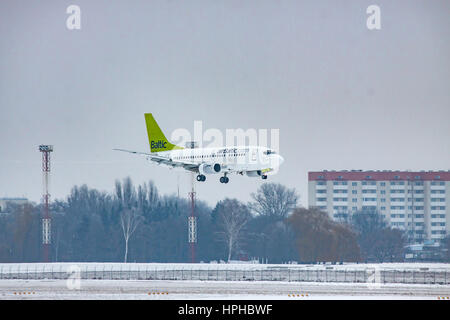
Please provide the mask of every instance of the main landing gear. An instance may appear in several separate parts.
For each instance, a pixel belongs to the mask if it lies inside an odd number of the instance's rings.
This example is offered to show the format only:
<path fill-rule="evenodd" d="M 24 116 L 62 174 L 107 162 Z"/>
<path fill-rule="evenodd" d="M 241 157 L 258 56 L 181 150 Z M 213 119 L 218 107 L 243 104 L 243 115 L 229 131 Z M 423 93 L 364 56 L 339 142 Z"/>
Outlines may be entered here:
<path fill-rule="evenodd" d="M 267 175 L 262 175 L 262 179 L 265 180 L 267 179 Z"/>
<path fill-rule="evenodd" d="M 221 177 L 220 177 L 219 181 L 221 182 L 219 183 L 225 183 L 225 184 L 229 182 L 229 178 L 225 176 Z"/>
<path fill-rule="evenodd" d="M 203 182 L 206 180 L 206 176 L 201 174 L 199 174 L 199 176 L 198 174 L 196 178 L 198 180 L 196 181 Z"/>

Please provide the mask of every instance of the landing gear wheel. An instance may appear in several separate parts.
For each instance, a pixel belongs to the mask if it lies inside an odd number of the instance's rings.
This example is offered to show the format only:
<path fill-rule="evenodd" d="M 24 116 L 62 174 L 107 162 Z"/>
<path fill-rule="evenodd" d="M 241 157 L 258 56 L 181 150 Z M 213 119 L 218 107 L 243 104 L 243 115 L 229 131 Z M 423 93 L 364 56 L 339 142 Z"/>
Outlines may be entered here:
<path fill-rule="evenodd" d="M 265 180 L 267 179 L 267 175 L 262 175 L 262 179 Z"/>
<path fill-rule="evenodd" d="M 196 179 L 198 180 L 196 181 L 202 182 L 206 180 L 206 176 L 204 175 L 200 175 L 202 174 L 198 175 L 197 175 Z"/>
<path fill-rule="evenodd" d="M 222 183 L 226 183 L 225 184 L 229 182 L 229 178 L 225 176 L 221 177 L 220 177 L 219 181 Z"/>

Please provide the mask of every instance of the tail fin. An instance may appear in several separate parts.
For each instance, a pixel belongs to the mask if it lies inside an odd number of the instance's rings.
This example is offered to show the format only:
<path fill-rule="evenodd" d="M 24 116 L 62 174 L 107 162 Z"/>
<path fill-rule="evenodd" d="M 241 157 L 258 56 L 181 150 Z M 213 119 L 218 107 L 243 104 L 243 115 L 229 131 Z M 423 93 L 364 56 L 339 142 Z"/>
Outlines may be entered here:
<path fill-rule="evenodd" d="M 151 152 L 169 151 L 175 149 L 184 149 L 180 147 L 173 144 L 168 141 L 151 113 L 146 113 L 145 116 L 146 123 L 149 142 Z"/>

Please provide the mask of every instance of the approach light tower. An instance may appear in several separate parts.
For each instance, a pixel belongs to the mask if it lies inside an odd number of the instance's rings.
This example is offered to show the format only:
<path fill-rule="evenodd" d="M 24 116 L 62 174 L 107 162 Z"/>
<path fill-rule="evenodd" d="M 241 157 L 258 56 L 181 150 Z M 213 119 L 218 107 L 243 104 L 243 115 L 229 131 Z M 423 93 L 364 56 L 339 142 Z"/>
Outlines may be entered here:
<path fill-rule="evenodd" d="M 191 259 L 191 263 L 195 263 L 195 252 L 197 240 L 197 223 L 195 213 L 195 175 L 192 171 L 191 176 L 191 192 L 189 192 L 189 197 L 191 201 L 191 214 L 188 218 L 188 240 L 190 247 Z M 192 141 L 186 143 L 186 148 L 193 149 L 197 147 L 197 143 Z"/>
<path fill-rule="evenodd" d="M 50 196 L 49 191 L 50 165 L 50 154 L 53 150 L 53 145 L 40 145 L 39 150 L 42 154 L 43 185 L 43 195 L 42 202 L 43 200 L 42 219 L 42 238 L 43 258 L 43 262 L 49 262 L 49 258 L 51 239 L 51 221 L 49 207 L 49 200 Z"/>

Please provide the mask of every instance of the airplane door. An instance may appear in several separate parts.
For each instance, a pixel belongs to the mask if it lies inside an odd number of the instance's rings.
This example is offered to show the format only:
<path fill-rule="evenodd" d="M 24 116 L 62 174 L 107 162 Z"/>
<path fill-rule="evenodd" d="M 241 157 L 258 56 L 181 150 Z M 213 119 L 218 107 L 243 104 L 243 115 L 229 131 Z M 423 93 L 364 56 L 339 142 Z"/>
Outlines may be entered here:
<path fill-rule="evenodd" d="M 258 150 L 254 149 L 252 151 L 252 162 L 256 162 L 257 158 L 257 151 Z"/>

